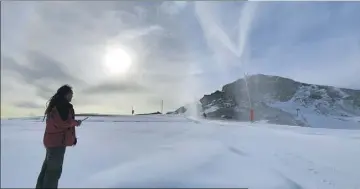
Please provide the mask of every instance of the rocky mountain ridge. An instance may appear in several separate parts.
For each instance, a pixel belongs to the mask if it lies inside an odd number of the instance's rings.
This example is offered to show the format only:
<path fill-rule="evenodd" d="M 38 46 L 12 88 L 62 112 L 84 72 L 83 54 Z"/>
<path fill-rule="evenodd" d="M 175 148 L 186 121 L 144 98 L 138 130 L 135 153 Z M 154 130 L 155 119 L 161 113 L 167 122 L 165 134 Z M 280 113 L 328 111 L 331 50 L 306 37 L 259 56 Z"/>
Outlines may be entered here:
<path fill-rule="evenodd" d="M 360 117 L 360 90 L 358 90 L 303 83 L 282 77 L 258 74 L 249 76 L 246 79 L 242 78 L 223 86 L 222 89 L 202 97 L 199 102 L 181 107 L 173 112 L 168 112 L 171 114 L 190 114 L 200 116 L 205 113 L 207 118 L 216 119 L 229 119 L 243 121 L 249 121 L 249 113 L 251 108 L 255 111 L 255 121 L 266 121 L 270 123 L 303 126 L 311 126 L 314 119 L 318 119 L 326 117 L 331 117 L 338 120 L 346 120 Z M 355 121 L 355 128 L 360 123 Z"/>

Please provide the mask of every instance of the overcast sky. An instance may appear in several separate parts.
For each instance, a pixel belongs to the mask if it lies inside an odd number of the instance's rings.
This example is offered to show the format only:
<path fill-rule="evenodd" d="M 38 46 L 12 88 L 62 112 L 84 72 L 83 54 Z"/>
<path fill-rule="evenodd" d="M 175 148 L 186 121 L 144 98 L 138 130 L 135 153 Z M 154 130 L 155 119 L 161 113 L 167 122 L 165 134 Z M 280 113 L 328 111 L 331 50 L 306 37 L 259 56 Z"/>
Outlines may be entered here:
<path fill-rule="evenodd" d="M 46 102 L 62 84 L 71 84 L 75 92 L 73 102 L 76 112 L 88 112 L 129 114 L 133 105 L 137 113 L 160 111 L 161 100 L 164 99 L 164 111 L 170 111 L 193 99 L 221 88 L 225 84 L 242 77 L 244 73 L 260 73 L 288 77 L 302 82 L 360 89 L 360 2 L 242 2 L 238 1 L 216 2 L 135 1 L 131 2 L 119 1 L 102 2 L 88 1 L 65 1 L 61 2 L 41 1 L 33 2 L 27 1 L 1 2 L 1 116 L 42 115 Z M 130 54 L 132 64 L 128 72 L 115 75 L 104 71 L 104 58 L 106 49 L 117 45 Z"/>

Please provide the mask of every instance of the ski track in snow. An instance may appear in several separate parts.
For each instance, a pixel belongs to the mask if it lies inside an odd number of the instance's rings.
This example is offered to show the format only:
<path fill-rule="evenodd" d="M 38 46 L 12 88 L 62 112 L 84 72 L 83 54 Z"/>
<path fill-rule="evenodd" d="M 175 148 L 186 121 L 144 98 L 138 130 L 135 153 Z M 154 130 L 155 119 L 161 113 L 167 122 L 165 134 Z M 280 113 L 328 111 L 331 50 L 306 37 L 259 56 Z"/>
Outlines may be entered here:
<path fill-rule="evenodd" d="M 78 146 L 67 149 L 64 165 L 63 174 L 58 187 L 169 187 L 243 187 L 261 189 L 360 189 L 360 140 L 355 138 L 360 136 L 360 131 L 305 128 L 264 124 L 257 124 L 200 120 L 193 118 L 158 116 L 122 116 L 115 118 L 90 118 L 77 132 L 79 139 Z M 2 120 L 1 145 L 1 187 L 34 187 L 45 154 L 42 147 L 43 123 L 29 120 Z M 24 182 L 17 182 L 14 175 L 20 175 Z"/>

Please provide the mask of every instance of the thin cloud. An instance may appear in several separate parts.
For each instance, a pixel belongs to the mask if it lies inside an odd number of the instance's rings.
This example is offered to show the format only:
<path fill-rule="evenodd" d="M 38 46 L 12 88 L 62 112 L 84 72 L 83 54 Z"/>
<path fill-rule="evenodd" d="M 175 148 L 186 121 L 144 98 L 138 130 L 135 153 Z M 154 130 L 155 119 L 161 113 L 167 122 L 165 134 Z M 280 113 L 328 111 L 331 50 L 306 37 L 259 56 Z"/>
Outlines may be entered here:
<path fill-rule="evenodd" d="M 127 38 L 129 40 L 137 39 L 137 38 L 145 36 L 150 34 L 154 32 L 159 32 L 159 33 L 163 31 L 164 30 L 161 26 L 155 25 L 151 25 L 153 26 L 145 27 L 147 28 L 134 29 L 126 31 L 122 33 L 122 37 Z"/>
<path fill-rule="evenodd" d="M 19 108 L 34 109 L 44 109 L 45 107 L 45 106 L 37 104 L 37 103 L 26 101 L 22 101 L 24 102 L 18 102 L 13 105 Z"/>
<path fill-rule="evenodd" d="M 186 1 L 166 1 L 162 2 L 159 9 L 163 12 L 170 15 L 175 15 L 180 13 L 188 4 L 188 2 Z"/>
<path fill-rule="evenodd" d="M 69 84 L 73 86 L 75 93 L 74 104 L 84 111 L 89 107 L 103 111 L 107 109 L 122 112 L 121 106 L 128 108 L 134 105 L 144 111 L 158 109 L 158 100 L 163 99 L 170 102 L 165 111 L 174 109 L 188 101 L 218 89 L 223 85 L 242 77 L 244 72 L 270 74 L 288 77 L 305 82 L 359 88 L 359 58 L 360 24 L 360 4 L 356 2 L 246 2 L 233 1 L 219 2 L 142 1 L 39 2 L 4 2 L 1 7 L 2 85 L 6 85 L 6 90 L 2 90 L 3 103 L 21 102 L 24 98 L 39 99 L 45 103 L 60 85 Z M 127 76 L 108 76 L 104 70 L 104 57 L 106 49 L 113 46 L 120 46 L 132 56 L 133 63 Z M 11 94 L 21 91 L 22 87 L 26 88 L 26 96 Z"/>
<path fill-rule="evenodd" d="M 239 78 L 244 72 L 257 73 L 263 73 L 284 76 L 299 80 L 304 82 L 356 88 L 360 86 L 354 82 L 360 80 L 359 75 L 359 49 L 357 43 L 360 38 L 360 26 L 352 23 L 359 22 L 359 13 L 354 10 L 360 10 L 360 4 L 356 2 L 343 3 L 337 2 L 279 2 L 275 3 L 258 2 L 258 4 L 251 2 L 236 3 L 230 2 L 195 2 L 195 12 L 204 33 L 205 38 L 209 46 L 217 56 L 219 70 L 223 70 L 230 76 L 233 71 L 237 70 Z M 236 19 L 243 20 L 237 28 L 232 29 L 223 21 L 231 18 L 222 12 L 231 9 L 229 6 L 233 6 L 232 10 L 241 9 L 249 14 L 235 16 L 231 14 L 232 18 L 234 24 Z M 235 77 L 229 77 L 226 82 L 231 82 Z M 236 37 L 241 40 L 235 45 Z M 301 14 L 297 11 L 301 6 Z M 350 80 L 349 74 L 354 76 Z M 242 33 L 238 31 L 246 31 Z"/>
<path fill-rule="evenodd" d="M 11 71 L 17 73 L 21 76 L 24 81 L 29 82 L 35 82 L 40 80 L 52 82 L 60 80 L 61 81 L 65 81 L 63 80 L 74 82 L 80 82 L 80 80 L 72 76 L 70 72 L 63 67 L 61 63 L 41 53 L 34 51 L 30 51 L 26 54 L 27 64 L 20 64 L 16 61 L 12 57 L 2 56 L 2 68 L 6 71 Z"/>
<path fill-rule="evenodd" d="M 148 91 L 147 87 L 146 87 L 134 82 L 120 81 L 121 82 L 114 81 L 110 81 L 86 88 L 83 90 L 81 92 L 89 94 L 99 94 L 104 93 L 102 94 L 115 93 L 139 93 L 146 92 Z"/>
<path fill-rule="evenodd" d="M 26 54 L 27 64 L 20 64 L 14 59 L 10 57 L 2 56 L 2 68 L 4 72 L 8 72 L 15 73 L 14 77 L 18 77 L 21 81 L 26 83 L 35 87 L 36 91 L 36 95 L 44 99 L 47 99 L 51 97 L 56 89 L 50 88 L 53 86 L 59 86 L 65 84 L 78 84 L 83 82 L 75 77 L 67 70 L 61 66 L 62 64 L 38 52 L 34 51 L 30 51 Z"/>

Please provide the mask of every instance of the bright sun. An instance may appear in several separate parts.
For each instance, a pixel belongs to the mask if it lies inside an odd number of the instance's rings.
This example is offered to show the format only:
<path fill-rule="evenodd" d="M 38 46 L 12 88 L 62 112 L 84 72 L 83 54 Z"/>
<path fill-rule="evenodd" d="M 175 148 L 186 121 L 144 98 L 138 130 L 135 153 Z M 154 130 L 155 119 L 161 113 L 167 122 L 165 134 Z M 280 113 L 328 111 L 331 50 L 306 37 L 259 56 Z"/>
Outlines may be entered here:
<path fill-rule="evenodd" d="M 130 56 L 127 52 L 120 48 L 114 48 L 108 50 L 105 55 L 105 67 L 108 72 L 112 74 L 126 73 L 129 69 L 131 67 L 132 61 Z"/>

